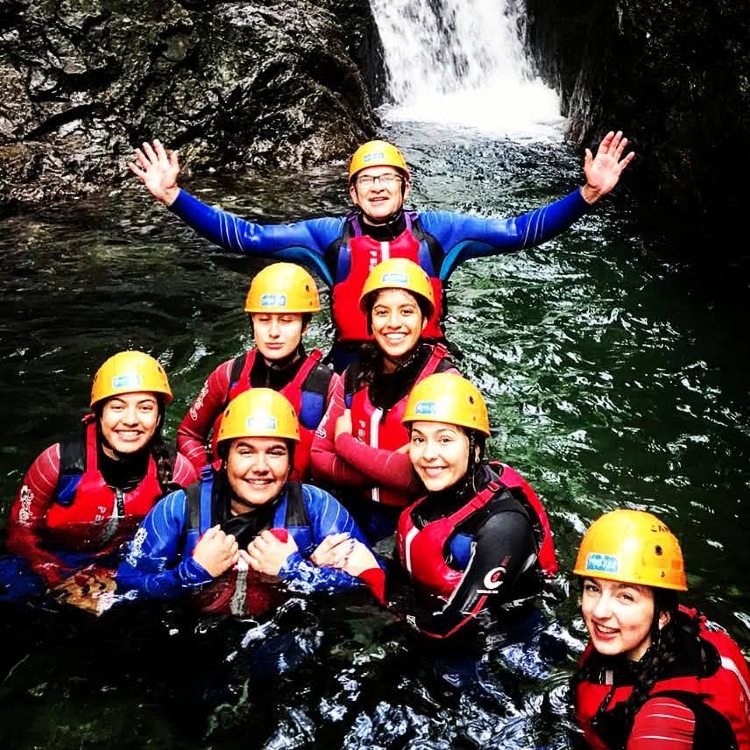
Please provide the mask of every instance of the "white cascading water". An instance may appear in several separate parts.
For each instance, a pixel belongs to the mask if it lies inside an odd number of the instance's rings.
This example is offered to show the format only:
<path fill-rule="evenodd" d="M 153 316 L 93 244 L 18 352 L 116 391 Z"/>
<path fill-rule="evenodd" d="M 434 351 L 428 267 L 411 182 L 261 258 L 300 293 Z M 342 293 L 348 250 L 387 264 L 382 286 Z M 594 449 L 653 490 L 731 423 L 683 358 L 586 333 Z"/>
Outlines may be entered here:
<path fill-rule="evenodd" d="M 541 138 L 561 138 L 562 132 L 559 99 L 555 93 L 534 77 L 515 29 L 517 19 L 509 9 L 506 0 L 371 0 L 371 6 L 383 43 L 389 90 L 393 103 L 384 107 L 384 114 L 389 120 L 437 122 L 462 125 L 500 134 Z"/>

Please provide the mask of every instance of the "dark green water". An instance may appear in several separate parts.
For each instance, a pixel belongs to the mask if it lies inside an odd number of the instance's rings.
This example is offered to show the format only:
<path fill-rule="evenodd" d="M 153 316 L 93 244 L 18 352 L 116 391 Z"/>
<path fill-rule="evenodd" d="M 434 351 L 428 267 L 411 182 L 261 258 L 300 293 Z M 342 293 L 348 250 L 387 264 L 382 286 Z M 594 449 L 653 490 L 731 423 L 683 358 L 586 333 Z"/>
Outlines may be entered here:
<path fill-rule="evenodd" d="M 491 451 L 523 473 L 547 503 L 564 572 L 570 569 L 581 532 L 599 513 L 623 504 L 650 509 L 665 519 L 683 542 L 691 589 L 687 600 L 727 627 L 747 652 L 750 645 L 750 547 L 743 505 L 748 499 L 750 440 L 748 340 L 735 315 L 737 300 L 725 300 L 714 276 L 697 280 L 683 265 L 656 260 L 653 245 L 622 214 L 604 206 L 542 249 L 469 263 L 453 276 L 448 334 L 464 353 L 462 368 L 484 389 L 497 431 Z M 248 623 L 206 622 L 176 610 L 122 612 L 93 621 L 74 613 L 17 610 L 1 613 L 0 628 L 8 650 L 0 680 L 0 732 L 4 747 L 526 748 L 570 746 L 565 721 L 560 720 L 573 653 L 543 680 L 525 680 L 492 648 L 488 664 L 498 695 L 488 697 L 436 689 L 417 646 L 394 619 L 361 598 L 343 603 L 294 601 L 291 612 L 270 625 L 280 633 L 295 633 L 289 653 L 300 653 L 301 666 L 267 682 L 255 677 L 245 694 L 247 640 L 259 634 Z M 0 458 L 1 507 L 5 515 L 25 468 L 44 447 L 72 431 L 85 410 L 92 374 L 105 358 L 121 348 L 144 348 L 161 358 L 177 396 L 169 414 L 170 434 L 211 369 L 249 344 L 242 300 L 257 262 L 215 250 L 138 191 L 15 216 L 2 222 L 0 286 L 0 374 L 4 436 Z M 401 125 L 391 133 L 415 168 L 414 206 L 508 216 L 545 203 L 572 189 L 580 179 L 580 157 L 565 145 L 503 142 L 424 126 Z M 346 207 L 342 165 L 300 177 L 256 173 L 233 181 L 204 176 L 184 183 L 208 201 L 267 222 L 339 212 Z M 574 589 L 563 574 L 547 607 L 556 640 L 579 648 L 582 635 Z M 324 347 L 331 328 L 323 317 L 312 330 L 311 341 Z"/>

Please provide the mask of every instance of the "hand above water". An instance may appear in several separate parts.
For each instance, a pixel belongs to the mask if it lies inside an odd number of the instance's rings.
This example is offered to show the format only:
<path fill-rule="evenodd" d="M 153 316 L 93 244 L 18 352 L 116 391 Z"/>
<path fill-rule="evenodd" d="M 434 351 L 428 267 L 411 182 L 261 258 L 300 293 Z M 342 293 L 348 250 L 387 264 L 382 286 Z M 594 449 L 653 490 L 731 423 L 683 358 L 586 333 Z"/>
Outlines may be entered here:
<path fill-rule="evenodd" d="M 145 141 L 140 148 L 135 149 L 134 156 L 134 161 L 129 163 L 129 168 L 141 181 L 155 198 L 163 204 L 168 206 L 173 203 L 179 192 L 177 181 L 180 169 L 177 151 L 166 150 L 157 138 L 152 145 Z"/>
<path fill-rule="evenodd" d="M 233 535 L 228 535 L 217 525 L 205 531 L 198 541 L 192 553 L 193 559 L 201 565 L 214 579 L 236 564 L 240 556 L 237 541 Z"/>
<path fill-rule="evenodd" d="M 623 171 L 635 157 L 635 152 L 632 151 L 623 157 L 624 151 L 628 143 L 628 139 L 624 137 L 622 131 L 610 132 L 602 139 L 595 157 L 589 148 L 585 149 L 584 170 L 586 178 L 586 183 L 582 189 L 582 196 L 587 203 L 592 204 L 608 193 L 616 186 Z"/>
<path fill-rule="evenodd" d="M 280 528 L 271 530 L 264 530 L 249 543 L 247 549 L 241 552 L 242 559 L 246 561 L 250 568 L 266 575 L 277 576 L 289 556 L 298 550 L 297 544 L 292 536 L 288 533 L 282 534 Z"/>

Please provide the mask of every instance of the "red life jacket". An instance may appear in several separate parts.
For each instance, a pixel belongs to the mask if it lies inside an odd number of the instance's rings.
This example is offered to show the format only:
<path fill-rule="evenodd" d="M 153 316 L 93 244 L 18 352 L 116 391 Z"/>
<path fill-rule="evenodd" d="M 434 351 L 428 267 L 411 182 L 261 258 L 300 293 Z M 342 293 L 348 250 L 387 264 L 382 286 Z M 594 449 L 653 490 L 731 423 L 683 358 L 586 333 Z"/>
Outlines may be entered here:
<path fill-rule="evenodd" d="M 327 389 L 332 373 L 326 366 L 320 364 L 323 354 L 315 348 L 301 365 L 294 378 L 279 391 L 290 401 L 299 418 L 300 440 L 294 451 L 294 460 L 290 480 L 303 481 L 310 476 L 310 452 L 315 430 L 325 410 Z M 242 363 L 238 376 L 234 378 L 234 368 L 226 405 L 235 397 L 251 388 L 250 377 L 258 350 L 253 348 L 235 362 Z M 306 411 L 303 407 L 303 398 L 309 394 L 314 398 L 320 397 L 320 405 L 307 426 L 303 423 L 307 416 Z M 223 408 L 214 422 L 211 443 L 212 461 L 217 460 L 217 439 L 224 412 Z"/>
<path fill-rule="evenodd" d="M 702 648 L 717 651 L 720 658 L 720 666 L 712 674 L 677 676 L 657 681 L 649 692 L 650 696 L 662 693 L 686 693 L 697 698 L 726 719 L 734 733 L 739 750 L 748 750 L 750 746 L 750 675 L 747 664 L 739 647 L 726 632 L 710 630 L 706 627 L 705 617 L 680 605 L 680 612 L 697 621 Z M 576 697 L 576 714 L 587 741 L 594 750 L 611 750 L 594 729 L 592 721 L 602 703 L 613 688 L 614 675 L 607 671 L 604 683 L 581 681 L 578 685 Z M 607 713 L 624 704 L 632 692 L 633 685 L 623 685 L 615 688 L 613 696 L 607 708 Z M 580 661 L 582 667 L 593 651 L 593 645 L 589 643 Z"/>
<path fill-rule="evenodd" d="M 346 394 L 346 405 L 351 409 L 352 435 L 361 442 L 372 447 L 395 451 L 410 441 L 408 430 L 400 423 L 405 411 L 408 393 L 384 414 L 382 408 L 375 408 L 369 400 L 369 388 L 361 388 L 350 395 Z M 374 487 L 368 491 L 371 501 L 391 506 L 404 507 L 410 499 L 385 487 Z M 448 350 L 441 344 L 432 345 L 432 353 L 413 385 L 437 371 L 449 355 Z M 348 383 L 347 372 L 343 377 Z"/>
<path fill-rule="evenodd" d="M 424 528 L 418 529 L 413 522 L 412 513 L 426 498 L 419 499 L 401 514 L 398 523 L 395 540 L 400 560 L 415 582 L 432 594 L 447 600 L 463 578 L 464 572 L 449 566 L 444 559 L 444 551 L 450 538 L 455 534 L 457 527 L 473 514 L 481 510 L 500 492 L 506 489 L 520 488 L 524 496 L 524 505 L 530 516 L 532 525 L 538 533 L 538 560 L 540 568 L 545 575 L 553 576 L 558 569 L 551 529 L 546 512 L 539 498 L 525 480 L 512 467 L 493 461 L 491 465 L 499 475 L 499 481 L 490 483 L 454 513 L 426 524 Z"/>
<path fill-rule="evenodd" d="M 156 461 L 149 455 L 146 475 L 134 489 L 124 493 L 109 487 L 98 468 L 97 452 L 98 444 L 96 419 L 89 417 L 85 429 L 85 462 L 76 460 L 78 467 L 73 475 L 65 465 L 69 460 L 64 457 L 72 451 L 81 451 L 79 440 L 71 448 L 61 444 L 61 457 L 60 478 L 55 495 L 55 502 L 46 513 L 45 522 L 50 541 L 76 550 L 95 550 L 105 554 L 115 549 L 132 535 L 140 522 L 164 493 L 158 479 Z M 73 496 L 61 496 L 61 484 L 72 481 L 77 481 Z"/>
<path fill-rule="evenodd" d="M 435 301 L 435 310 L 422 333 L 424 339 L 440 339 L 445 338 L 439 324 L 443 314 L 443 283 L 437 276 L 439 269 L 434 267 L 429 251 L 430 247 L 426 237 L 424 247 L 415 234 L 425 236 L 419 229 L 418 221 L 409 212 L 405 212 L 406 228 L 395 240 L 381 242 L 362 234 L 358 219 L 354 216 L 347 223 L 348 231 L 353 232 L 352 236 L 342 238 L 339 244 L 339 256 L 337 260 L 337 271 L 349 269 L 344 278 L 337 278 L 332 288 L 332 315 L 337 331 L 337 341 L 364 341 L 372 337 L 368 332 L 366 317 L 359 309 L 359 298 L 370 271 L 381 262 L 390 258 L 406 258 L 420 265 L 430 277 Z"/>

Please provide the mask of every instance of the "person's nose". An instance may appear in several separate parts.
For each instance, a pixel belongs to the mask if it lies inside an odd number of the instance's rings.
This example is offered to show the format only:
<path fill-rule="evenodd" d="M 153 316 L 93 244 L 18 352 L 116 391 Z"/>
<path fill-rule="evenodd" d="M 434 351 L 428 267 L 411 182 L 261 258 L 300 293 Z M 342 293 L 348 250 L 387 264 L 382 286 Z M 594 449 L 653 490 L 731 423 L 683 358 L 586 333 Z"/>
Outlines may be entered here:
<path fill-rule="evenodd" d="M 424 445 L 423 454 L 423 459 L 426 461 L 434 461 L 438 456 L 437 443 L 432 440 L 426 440 Z"/>
<path fill-rule="evenodd" d="M 254 455 L 254 460 L 251 466 L 251 470 L 256 474 L 266 474 L 269 470 L 269 466 L 268 462 L 267 457 L 264 453 L 258 453 Z"/>
<path fill-rule="evenodd" d="M 134 425 L 138 423 L 138 411 L 136 405 L 130 405 L 124 410 L 122 420 L 124 424 L 130 425 Z"/>
<path fill-rule="evenodd" d="M 602 593 L 598 598 L 595 606 L 592 611 L 592 616 L 599 620 L 603 621 L 608 620 L 612 613 L 611 596 L 607 593 Z"/>
<path fill-rule="evenodd" d="M 279 337 L 280 332 L 280 328 L 278 320 L 272 319 L 270 323 L 269 330 L 269 335 L 273 338 Z"/>

